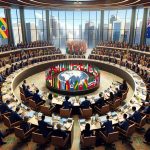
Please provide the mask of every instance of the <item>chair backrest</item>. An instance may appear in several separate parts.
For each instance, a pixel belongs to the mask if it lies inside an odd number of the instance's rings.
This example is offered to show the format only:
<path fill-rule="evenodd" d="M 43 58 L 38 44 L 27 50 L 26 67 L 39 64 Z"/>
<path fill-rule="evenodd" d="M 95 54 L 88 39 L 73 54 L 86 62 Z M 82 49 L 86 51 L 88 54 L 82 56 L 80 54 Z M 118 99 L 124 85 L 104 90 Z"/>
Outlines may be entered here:
<path fill-rule="evenodd" d="M 123 100 L 125 100 L 127 96 L 127 92 L 128 94 L 127 90 L 124 94 L 123 92 L 122 99 Z"/>
<path fill-rule="evenodd" d="M 127 130 L 126 135 L 128 137 L 132 135 L 134 133 L 135 129 L 135 124 L 133 124 L 129 126 Z"/>
<path fill-rule="evenodd" d="M 108 135 L 107 139 L 107 143 L 112 143 L 118 140 L 119 132 L 117 130 L 116 132 L 110 133 Z"/>
<path fill-rule="evenodd" d="M 51 136 L 51 144 L 55 146 L 62 147 L 64 146 L 64 141 L 63 137 L 55 136 Z"/>
<path fill-rule="evenodd" d="M 20 127 L 16 127 L 14 128 L 15 134 L 15 136 L 22 139 L 25 137 L 24 134 L 24 133 L 23 129 L 19 128 Z"/>
<path fill-rule="evenodd" d="M 11 127 L 11 123 L 8 117 L 4 115 L 3 118 L 4 125 L 8 127 L 9 129 Z"/>
<path fill-rule="evenodd" d="M 83 141 L 82 145 L 85 147 L 95 146 L 96 140 L 96 136 L 91 136 L 87 137 L 83 137 Z"/>
<path fill-rule="evenodd" d="M 23 89 L 20 85 L 19 87 L 21 93 L 24 93 Z"/>
<path fill-rule="evenodd" d="M 26 102 L 26 98 L 24 94 L 25 93 L 20 92 L 20 99 L 24 102 Z"/>
<path fill-rule="evenodd" d="M 92 108 L 90 107 L 86 109 L 82 109 L 82 117 L 85 118 L 90 118 L 92 115 Z"/>
<path fill-rule="evenodd" d="M 114 103 L 114 108 L 116 108 L 120 106 L 121 104 L 121 99 L 119 98 L 120 99 L 116 99 Z"/>
<path fill-rule="evenodd" d="M 103 107 L 99 110 L 101 110 L 101 114 L 105 114 L 108 113 L 110 108 L 108 104 L 103 105 L 105 106 L 101 106 Z"/>
<path fill-rule="evenodd" d="M 35 132 L 33 132 L 32 135 L 33 142 L 37 142 L 36 143 L 42 144 L 46 143 L 47 139 L 45 137 L 44 138 L 42 134 Z"/>
<path fill-rule="evenodd" d="M 37 108 L 37 106 L 35 102 L 36 101 L 34 101 L 31 99 L 27 100 L 29 101 L 29 106 L 34 110 L 38 109 Z"/>
<path fill-rule="evenodd" d="M 60 108 L 60 116 L 63 117 L 70 117 L 71 113 L 70 115 L 70 109 L 66 109 Z"/>
<path fill-rule="evenodd" d="M 146 117 L 147 119 L 146 114 L 141 120 L 139 124 L 139 127 L 143 127 L 144 126 L 146 122 Z"/>
<path fill-rule="evenodd" d="M 40 107 L 40 111 L 45 115 L 50 115 L 51 114 L 51 110 L 50 112 L 49 107 L 42 105 Z"/>

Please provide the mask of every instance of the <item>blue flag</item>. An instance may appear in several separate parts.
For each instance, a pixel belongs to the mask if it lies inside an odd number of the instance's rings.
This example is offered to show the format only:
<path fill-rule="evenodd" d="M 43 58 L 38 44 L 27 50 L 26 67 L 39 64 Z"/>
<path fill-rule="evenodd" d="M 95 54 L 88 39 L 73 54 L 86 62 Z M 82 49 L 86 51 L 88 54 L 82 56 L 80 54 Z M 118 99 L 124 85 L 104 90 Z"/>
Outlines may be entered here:
<path fill-rule="evenodd" d="M 150 20 L 148 20 L 147 23 L 146 34 L 146 38 L 150 38 Z"/>

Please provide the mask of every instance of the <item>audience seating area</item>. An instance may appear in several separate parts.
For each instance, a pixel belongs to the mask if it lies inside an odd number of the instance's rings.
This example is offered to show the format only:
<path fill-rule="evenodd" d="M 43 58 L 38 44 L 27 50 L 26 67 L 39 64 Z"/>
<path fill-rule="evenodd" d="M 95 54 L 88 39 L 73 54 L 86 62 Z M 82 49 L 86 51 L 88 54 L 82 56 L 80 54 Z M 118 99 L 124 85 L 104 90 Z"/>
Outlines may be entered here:
<path fill-rule="evenodd" d="M 50 125 L 43 123 L 43 131 L 38 125 L 28 124 L 28 120 L 22 119 L 20 115 L 20 118 L 14 122 L 12 122 L 11 117 L 12 110 L 5 105 L 8 110 L 2 114 L 1 110 L 4 103 L 2 100 L 1 88 L 3 87 L 3 84 L 8 76 L 19 69 L 40 62 L 44 62 L 49 60 L 62 59 L 66 59 L 67 56 L 61 53 L 60 49 L 56 49 L 55 47 L 45 47 L 51 45 L 50 43 L 39 41 L 37 41 L 32 43 L 26 44 L 21 43 L 16 46 L 10 46 L 6 45 L 0 47 L 0 54 L 8 51 L 12 51 L 20 47 L 22 50 L 16 53 L 12 54 L 0 59 L 0 119 L 8 129 L 5 132 L 5 137 L 9 136 L 9 134 L 13 132 L 18 139 L 22 142 L 27 142 L 27 139 L 31 140 L 35 143 L 42 149 L 42 146 L 50 142 L 54 147 L 62 149 L 66 149 L 70 148 L 71 144 L 72 136 L 72 132 L 68 132 L 67 130 L 61 130 L 59 126 L 54 130 L 55 124 Z M 109 125 L 102 124 L 100 130 L 91 131 L 87 126 L 86 130 L 87 123 L 85 129 L 81 133 L 80 142 L 81 148 L 87 149 L 96 146 L 97 140 L 101 141 L 101 145 L 108 146 L 112 149 L 115 147 L 114 142 L 120 140 L 124 143 L 128 142 L 131 143 L 130 139 L 133 134 L 136 130 L 143 130 L 144 125 L 149 123 L 150 114 L 143 112 L 146 106 L 150 107 L 150 102 L 149 104 L 150 96 L 149 98 L 150 90 L 150 58 L 145 55 L 139 54 L 132 52 L 128 51 L 117 50 L 117 47 L 122 48 L 130 48 L 131 46 L 125 43 L 118 43 L 108 42 L 106 43 L 101 43 L 98 45 L 105 46 L 116 47 L 116 50 L 112 49 L 112 50 L 105 48 L 94 48 L 89 56 L 89 61 L 95 59 L 101 61 L 110 62 L 115 64 L 119 64 L 120 66 L 124 66 L 128 69 L 130 69 L 139 75 L 144 81 L 147 87 L 147 97 L 145 101 L 138 112 L 140 113 L 141 117 L 140 121 L 138 122 L 129 118 L 123 118 L 128 124 L 127 130 L 123 129 L 120 123 L 116 124 L 111 132 L 106 132 L 106 130 L 111 128 L 112 124 L 111 122 Z M 45 101 L 37 103 L 33 100 L 33 96 L 27 97 L 23 88 L 20 85 L 20 98 L 23 104 L 31 109 L 43 113 L 42 117 L 45 116 L 52 116 L 53 113 L 57 113 L 57 115 L 63 118 L 73 118 L 73 109 L 70 107 L 67 109 L 63 106 L 59 108 L 55 105 L 49 105 L 49 107 L 44 105 Z M 79 110 L 79 119 L 87 119 L 92 118 L 93 114 L 106 115 L 109 111 L 114 111 L 124 102 L 127 97 L 128 92 L 129 88 L 121 91 L 122 95 L 121 97 L 114 97 L 112 102 L 110 99 L 110 97 L 106 100 L 104 105 L 100 106 L 96 104 L 95 105 L 91 105 L 87 108 L 81 107 Z M 136 45 L 131 48 L 139 50 L 148 52 L 149 48 L 146 46 L 142 46 Z M 70 55 L 67 57 L 71 60 L 71 58 L 85 58 L 85 55 Z M 34 46 L 34 49 L 30 50 L 24 50 L 22 48 L 29 48 Z M 14 112 L 18 114 L 22 114 L 23 113 L 16 109 Z M 106 121 L 110 122 L 109 117 Z M 36 47 L 41 47 L 37 49 Z M 50 132 L 47 134 L 48 130 Z"/>

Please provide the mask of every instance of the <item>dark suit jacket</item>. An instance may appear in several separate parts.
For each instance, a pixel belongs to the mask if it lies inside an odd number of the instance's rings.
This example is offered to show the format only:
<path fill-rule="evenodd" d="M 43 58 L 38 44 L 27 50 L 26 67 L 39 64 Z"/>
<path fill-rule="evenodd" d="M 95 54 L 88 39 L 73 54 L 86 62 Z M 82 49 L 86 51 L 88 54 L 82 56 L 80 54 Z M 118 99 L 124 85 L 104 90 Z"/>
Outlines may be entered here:
<path fill-rule="evenodd" d="M 107 133 L 108 134 L 113 132 L 113 130 L 112 121 L 108 120 L 102 124 L 104 125 L 102 126 L 105 126 L 105 130 Z"/>
<path fill-rule="evenodd" d="M 37 103 L 35 104 L 37 104 L 42 101 L 42 99 L 39 94 L 35 93 L 34 94 L 32 99 Z"/>
<path fill-rule="evenodd" d="M 150 114 L 150 106 L 147 106 L 145 107 L 143 112 L 147 114 Z"/>
<path fill-rule="evenodd" d="M 22 120 L 21 116 L 18 115 L 20 114 L 15 113 L 17 112 L 12 111 L 9 119 L 10 119 L 11 123 L 18 122 L 16 121 L 21 121 Z"/>
<path fill-rule="evenodd" d="M 72 106 L 71 102 L 65 101 L 64 100 L 63 105 L 64 109 L 68 109 Z"/>
<path fill-rule="evenodd" d="M 24 93 L 26 89 L 26 86 L 23 82 L 22 86 Z"/>
<path fill-rule="evenodd" d="M 6 103 L 2 103 L 0 106 L 0 110 L 1 114 L 3 114 L 10 111 L 10 110 Z"/>
<path fill-rule="evenodd" d="M 89 100 L 85 100 L 81 103 L 80 107 L 81 105 L 81 107 L 87 109 L 85 108 L 89 108 L 90 104 L 91 104 Z"/>
<path fill-rule="evenodd" d="M 97 104 L 99 108 L 100 106 L 100 108 L 105 105 L 105 102 L 103 97 L 100 98 L 95 102 L 96 106 Z"/>
<path fill-rule="evenodd" d="M 133 115 L 131 116 L 131 120 L 132 120 L 138 123 L 140 122 L 142 117 L 141 116 L 140 112 L 136 111 L 135 111 Z"/>
<path fill-rule="evenodd" d="M 122 97 L 122 93 L 121 90 L 118 90 L 116 94 L 114 95 L 117 97 L 121 98 Z"/>
<path fill-rule="evenodd" d="M 20 128 L 23 129 L 24 133 L 25 133 L 30 130 L 30 124 L 24 121 L 20 124 Z"/>
<path fill-rule="evenodd" d="M 119 127 L 126 131 L 128 129 L 129 125 L 128 121 L 126 120 L 123 121 L 123 122 L 119 124 Z"/>
<path fill-rule="evenodd" d="M 40 121 L 38 121 L 39 128 L 41 135 L 42 133 L 44 137 L 47 137 L 50 132 L 52 129 L 47 128 L 52 126 L 50 126 L 50 125 L 42 120 Z"/>
<path fill-rule="evenodd" d="M 32 92 L 27 89 L 26 88 L 24 92 L 25 96 L 25 97 L 29 97 L 33 96 Z"/>
<path fill-rule="evenodd" d="M 54 129 L 52 135 L 54 136 L 63 137 L 65 139 L 67 135 L 67 133 L 66 132 L 59 129 L 56 129 L 55 131 Z"/>
<path fill-rule="evenodd" d="M 92 136 L 93 134 L 94 133 L 90 130 L 83 130 L 81 134 L 85 137 Z"/>

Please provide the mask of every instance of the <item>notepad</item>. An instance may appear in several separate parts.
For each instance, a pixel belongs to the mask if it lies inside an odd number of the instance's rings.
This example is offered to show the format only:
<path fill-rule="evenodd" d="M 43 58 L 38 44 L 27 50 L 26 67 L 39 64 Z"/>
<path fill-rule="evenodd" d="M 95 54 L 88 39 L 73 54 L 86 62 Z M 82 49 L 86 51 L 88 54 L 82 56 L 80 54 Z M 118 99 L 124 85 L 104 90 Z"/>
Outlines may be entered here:
<path fill-rule="evenodd" d="M 99 116 L 99 121 L 103 123 L 107 120 L 106 117 L 107 116 L 101 116 L 100 118 Z"/>
<path fill-rule="evenodd" d="M 30 118 L 32 118 L 34 116 L 35 112 L 31 110 L 31 111 L 28 112 L 26 116 Z"/>
<path fill-rule="evenodd" d="M 48 116 L 45 116 L 45 120 L 44 121 L 50 124 L 51 126 L 52 124 L 52 118 Z"/>
<path fill-rule="evenodd" d="M 111 116 L 113 117 L 117 116 L 117 113 L 115 112 L 111 112 Z"/>
<path fill-rule="evenodd" d="M 66 118 L 61 118 L 61 121 L 64 123 L 66 123 L 68 119 Z"/>
<path fill-rule="evenodd" d="M 85 119 L 80 119 L 80 124 L 85 124 Z"/>

